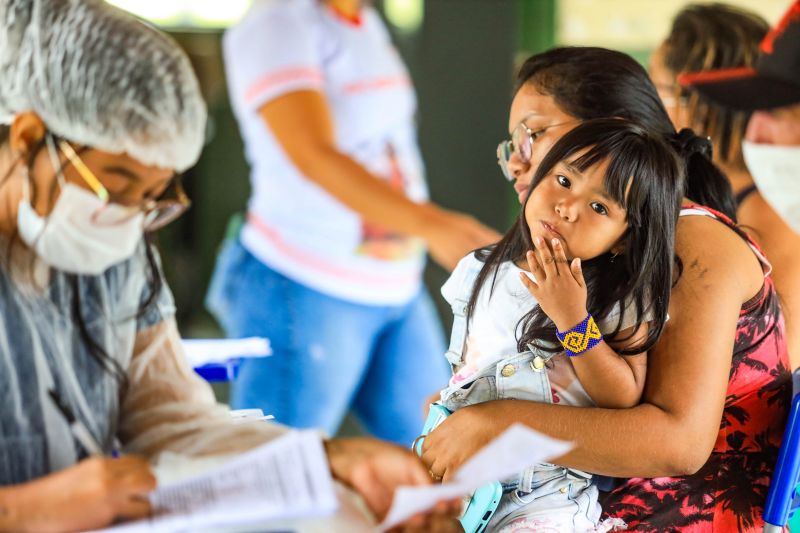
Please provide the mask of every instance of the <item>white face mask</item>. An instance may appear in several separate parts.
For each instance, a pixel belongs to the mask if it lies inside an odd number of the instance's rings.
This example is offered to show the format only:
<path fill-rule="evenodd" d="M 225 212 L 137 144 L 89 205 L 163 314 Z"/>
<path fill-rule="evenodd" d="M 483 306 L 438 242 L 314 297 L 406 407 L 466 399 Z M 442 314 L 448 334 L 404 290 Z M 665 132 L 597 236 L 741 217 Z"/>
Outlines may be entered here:
<path fill-rule="evenodd" d="M 764 198 L 771 206 L 795 232 L 800 233 L 800 146 L 782 146 L 752 143 L 745 140 L 742 144 L 744 159 L 759 191 Z"/>
<path fill-rule="evenodd" d="M 52 212 L 45 219 L 35 212 L 26 193 L 19 205 L 17 221 L 19 234 L 24 242 L 35 251 L 44 262 L 56 269 L 76 274 L 98 275 L 113 265 L 131 257 L 143 235 L 143 213 L 130 215 L 130 208 L 112 203 L 105 206 L 103 201 L 91 192 L 71 183 L 64 183 Z M 91 218 L 101 207 L 106 215 L 125 222 L 105 226 L 94 223 Z"/>

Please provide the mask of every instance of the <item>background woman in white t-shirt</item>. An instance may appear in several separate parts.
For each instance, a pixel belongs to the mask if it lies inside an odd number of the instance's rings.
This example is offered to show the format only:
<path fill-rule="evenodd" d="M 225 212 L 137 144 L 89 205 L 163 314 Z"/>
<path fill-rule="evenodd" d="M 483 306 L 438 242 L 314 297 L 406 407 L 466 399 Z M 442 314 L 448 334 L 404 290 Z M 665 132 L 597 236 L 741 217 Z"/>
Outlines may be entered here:
<path fill-rule="evenodd" d="M 448 371 L 441 359 L 444 343 L 438 320 L 421 280 L 426 250 L 442 265 L 450 270 L 465 253 L 496 240 L 498 235 L 469 216 L 445 210 L 429 202 L 414 124 L 416 101 L 411 81 L 376 10 L 358 0 L 258 0 L 243 20 L 224 36 L 224 55 L 231 97 L 251 168 L 252 191 L 245 223 L 236 239 L 227 243 L 220 257 L 208 299 L 209 305 L 230 337 L 260 335 L 270 338 L 275 356 L 246 362 L 232 390 L 232 404 L 239 407 L 261 407 L 285 424 L 335 431 L 350 407 L 368 431 L 385 439 L 409 444 L 419 428 L 419 404 L 445 379 Z"/>

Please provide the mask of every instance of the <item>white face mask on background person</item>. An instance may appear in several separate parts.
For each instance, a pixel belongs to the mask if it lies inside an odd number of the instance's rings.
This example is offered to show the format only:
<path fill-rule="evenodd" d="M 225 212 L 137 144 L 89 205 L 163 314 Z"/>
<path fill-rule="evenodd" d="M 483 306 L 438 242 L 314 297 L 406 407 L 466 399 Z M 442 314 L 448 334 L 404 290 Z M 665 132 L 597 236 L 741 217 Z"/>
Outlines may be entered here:
<path fill-rule="evenodd" d="M 767 144 L 758 144 L 744 140 L 742 144 L 744 159 L 759 191 L 766 201 L 796 233 L 800 233 L 800 146 L 782 146 Z"/>
<path fill-rule="evenodd" d="M 143 216 L 141 212 L 131 215 L 131 208 L 111 203 L 107 205 L 96 194 L 70 183 L 64 183 L 52 212 L 46 217 L 41 216 L 34 210 L 27 193 L 19 204 L 17 221 L 20 238 L 49 266 L 62 271 L 75 274 L 98 275 L 113 265 L 131 257 L 143 235 Z M 105 226 L 93 222 L 93 214 L 104 209 L 104 215 L 110 215 L 123 222 Z"/>

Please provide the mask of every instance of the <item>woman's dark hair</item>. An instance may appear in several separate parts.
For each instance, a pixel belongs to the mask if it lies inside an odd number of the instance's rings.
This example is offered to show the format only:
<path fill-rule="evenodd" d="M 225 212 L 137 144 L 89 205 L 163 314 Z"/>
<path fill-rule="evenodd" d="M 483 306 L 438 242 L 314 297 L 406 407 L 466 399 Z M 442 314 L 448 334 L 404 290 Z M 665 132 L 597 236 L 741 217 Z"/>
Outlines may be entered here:
<path fill-rule="evenodd" d="M 531 84 L 542 94 L 552 97 L 562 111 L 580 120 L 615 117 L 627 119 L 640 125 L 650 132 L 660 134 L 678 151 L 685 163 L 686 177 L 684 195 L 693 201 L 719 211 L 736 221 L 735 202 L 729 180 L 711 162 L 707 149 L 708 143 L 687 129 L 680 135 L 676 132 L 651 80 L 643 67 L 632 58 L 624 53 L 596 47 L 560 47 L 529 57 L 522 66 L 517 79 L 516 90 L 526 84 Z"/>
<path fill-rule="evenodd" d="M 680 73 L 740 67 L 752 67 L 758 55 L 760 43 L 769 30 L 769 24 L 757 14 L 727 4 L 715 3 L 711 4 L 693 4 L 680 11 L 673 21 L 672 28 L 662 47 L 664 65 L 676 78 Z M 740 169 L 746 169 L 741 150 L 741 142 L 744 136 L 750 113 L 730 109 L 713 103 L 701 97 L 699 93 L 678 88 L 676 83 L 676 96 L 686 101 L 693 128 L 710 136 L 714 143 L 719 160 Z"/>
<path fill-rule="evenodd" d="M 672 284 L 675 231 L 683 187 L 683 166 L 673 150 L 661 137 L 628 120 L 611 118 L 585 121 L 561 138 L 549 151 L 536 170 L 517 222 L 496 245 L 475 252 L 477 258 L 484 263 L 476 279 L 467 310 L 468 321 L 474 311 L 480 291 L 491 276 L 493 288 L 499 266 L 505 262 L 521 260 L 534 246 L 525 214 L 525 206 L 538 185 L 545 179 L 555 179 L 550 171 L 562 160 L 581 171 L 605 161 L 609 163 L 604 179 L 604 191 L 625 209 L 628 227 L 621 241 L 623 249 L 615 259 L 610 252 L 581 261 L 588 292 L 587 309 L 597 319 L 609 317 L 615 310 L 619 310 L 619 317 L 613 330 L 603 332 L 608 338 L 615 338 L 620 333 L 625 315 L 634 311 L 636 320 L 633 332 L 646 321 L 651 323 L 645 340 L 618 352 L 623 355 L 631 355 L 647 351 L 659 339 L 665 322 Z M 538 305 L 520 320 L 521 333 L 517 347 L 521 352 L 530 344 L 550 352 L 562 351 L 553 322 Z"/>
<path fill-rule="evenodd" d="M 104 370 L 114 377 L 122 390 L 126 389 L 128 385 L 127 373 L 117 360 L 107 353 L 102 343 L 92 337 L 83 314 L 83 305 L 80 297 L 79 276 L 74 274 L 66 274 L 72 293 L 71 311 L 73 319 L 78 329 L 80 337 L 86 346 L 90 354 Z M 163 283 L 155 252 L 154 234 L 145 234 L 145 250 L 148 267 L 147 277 L 148 295 L 137 311 L 136 317 L 143 316 L 157 300 L 163 287 Z M 29 168 L 33 168 L 34 161 L 38 154 L 45 146 L 45 140 L 43 139 L 29 152 L 26 163 Z M 0 146 L 7 144 L 10 130 L 8 126 L 0 126 Z M 14 243 L 19 235 L 15 233 L 9 242 L 6 254 L 6 264 L 11 264 L 10 260 Z M 10 178 L 13 166 L 0 181 L 0 188 Z M 31 187 L 32 195 L 37 192 Z M 82 152 L 86 148 L 82 148 L 77 151 Z"/>

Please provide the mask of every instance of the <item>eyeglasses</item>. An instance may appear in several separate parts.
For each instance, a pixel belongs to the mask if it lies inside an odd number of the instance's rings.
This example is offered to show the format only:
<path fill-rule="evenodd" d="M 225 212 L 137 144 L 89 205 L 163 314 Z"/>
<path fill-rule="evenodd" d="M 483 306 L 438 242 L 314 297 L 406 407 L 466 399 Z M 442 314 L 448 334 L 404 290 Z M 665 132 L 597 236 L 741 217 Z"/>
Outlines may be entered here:
<path fill-rule="evenodd" d="M 508 165 L 513 154 L 516 153 L 519 160 L 523 163 L 529 163 L 532 156 L 532 149 L 534 141 L 543 133 L 550 128 L 576 123 L 577 120 L 553 124 L 534 131 L 522 122 L 512 132 L 511 139 L 500 142 L 497 148 L 497 161 L 505 178 L 509 181 L 514 181 L 515 178 Z"/>
<path fill-rule="evenodd" d="M 689 97 L 687 91 L 680 85 L 676 83 L 673 84 L 653 83 L 664 107 L 672 107 L 689 105 Z"/>
<path fill-rule="evenodd" d="M 166 190 L 156 199 L 148 198 L 136 205 L 130 205 L 114 200 L 109 192 L 95 175 L 86 165 L 71 146 L 65 140 L 58 140 L 58 147 L 89 187 L 105 204 L 92 215 L 92 221 L 99 225 L 107 226 L 123 224 L 140 213 L 144 214 L 143 227 L 144 231 L 149 232 L 157 231 L 172 222 L 185 212 L 192 203 L 186 194 L 181 182 L 180 175 L 175 174 Z M 108 209 L 110 203 L 126 209 Z"/>

